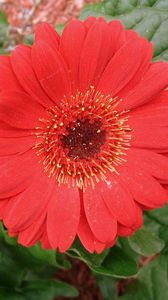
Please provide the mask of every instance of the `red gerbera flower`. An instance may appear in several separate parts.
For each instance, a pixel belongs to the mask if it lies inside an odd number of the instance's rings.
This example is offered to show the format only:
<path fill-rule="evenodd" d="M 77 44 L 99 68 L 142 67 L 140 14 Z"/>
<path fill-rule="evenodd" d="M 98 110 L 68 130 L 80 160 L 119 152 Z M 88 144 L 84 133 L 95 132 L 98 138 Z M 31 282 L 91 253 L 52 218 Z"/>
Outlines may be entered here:
<path fill-rule="evenodd" d="M 59 248 L 62 252 L 69 248 L 77 235 L 87 250 L 100 252 L 113 245 L 118 236 L 129 236 L 142 225 L 142 209 L 151 209 L 162 206 L 167 200 L 168 168 L 168 108 L 168 91 L 164 89 L 168 86 L 168 64 L 161 62 L 151 63 L 153 51 L 152 44 L 131 30 L 125 30 L 119 21 L 113 21 L 107 24 L 104 19 L 89 18 L 84 22 L 74 20 L 67 25 L 61 37 L 47 24 L 40 25 L 36 30 L 34 46 L 30 47 L 25 45 L 17 47 L 10 56 L 1 56 L 0 61 L 0 143 L 0 215 L 11 236 L 18 235 L 21 245 L 30 246 L 40 240 L 45 248 Z"/>

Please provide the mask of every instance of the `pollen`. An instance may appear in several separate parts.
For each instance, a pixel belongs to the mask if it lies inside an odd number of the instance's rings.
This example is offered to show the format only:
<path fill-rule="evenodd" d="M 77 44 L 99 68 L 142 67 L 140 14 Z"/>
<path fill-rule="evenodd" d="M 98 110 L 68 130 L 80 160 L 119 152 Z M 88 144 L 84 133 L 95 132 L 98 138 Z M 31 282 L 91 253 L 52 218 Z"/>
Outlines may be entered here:
<path fill-rule="evenodd" d="M 33 132 L 36 136 L 37 141 L 34 147 L 37 155 L 40 159 L 39 162 L 43 165 L 45 173 L 50 177 L 54 177 L 59 185 L 64 184 L 68 186 L 77 187 L 84 190 L 89 186 L 94 187 L 101 180 L 106 181 L 108 171 L 117 173 L 117 166 L 124 163 L 126 154 L 130 146 L 131 130 L 128 124 L 128 116 L 125 115 L 126 111 L 118 112 L 119 103 L 123 100 L 117 98 L 113 98 L 109 95 L 104 95 L 97 91 L 92 87 L 84 93 L 78 91 L 70 97 L 65 96 L 60 102 L 59 106 L 54 106 L 49 108 L 46 113 L 46 118 L 37 120 L 37 126 Z"/>

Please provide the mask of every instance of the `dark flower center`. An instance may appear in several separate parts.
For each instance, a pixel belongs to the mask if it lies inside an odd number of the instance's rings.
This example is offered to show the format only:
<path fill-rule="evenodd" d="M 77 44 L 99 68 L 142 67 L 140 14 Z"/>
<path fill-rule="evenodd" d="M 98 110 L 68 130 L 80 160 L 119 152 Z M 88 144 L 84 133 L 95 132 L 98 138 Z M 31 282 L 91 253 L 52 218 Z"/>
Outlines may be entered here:
<path fill-rule="evenodd" d="M 128 122 L 128 116 L 125 116 L 125 111 L 121 112 L 117 110 L 121 100 L 117 98 L 113 98 L 109 95 L 104 95 L 97 91 L 91 85 L 90 89 L 85 92 L 77 90 L 75 94 L 68 97 L 64 96 L 58 105 L 46 109 L 46 117 L 38 119 L 38 125 L 33 133 L 38 138 L 33 148 L 36 149 L 36 153 L 39 158 L 40 163 L 43 165 L 44 171 L 50 177 L 54 177 L 59 185 L 64 184 L 68 186 L 77 187 L 84 190 L 89 186 L 94 187 L 100 180 L 107 181 L 107 172 L 113 172 L 117 173 L 117 166 L 121 164 L 125 161 L 126 150 L 129 149 L 131 136 Z"/>
<path fill-rule="evenodd" d="M 62 137 L 62 146 L 68 150 L 68 155 L 69 157 L 73 157 L 75 161 L 82 159 L 88 160 L 89 158 L 93 158 L 94 156 L 100 152 L 100 150 L 101 146 L 105 143 L 106 135 L 106 134 L 105 130 L 101 130 L 101 123 L 100 121 L 96 121 L 92 122 L 88 119 L 83 119 L 85 120 L 77 120 L 76 124 L 72 128 L 72 126 L 67 127 L 67 135 Z"/>

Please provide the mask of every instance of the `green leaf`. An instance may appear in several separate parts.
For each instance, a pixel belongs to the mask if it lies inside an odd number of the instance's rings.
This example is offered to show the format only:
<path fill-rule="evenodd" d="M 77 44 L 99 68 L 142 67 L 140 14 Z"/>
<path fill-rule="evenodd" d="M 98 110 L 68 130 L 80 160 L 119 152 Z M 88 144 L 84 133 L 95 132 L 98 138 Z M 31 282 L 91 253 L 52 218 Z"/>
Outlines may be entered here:
<path fill-rule="evenodd" d="M 62 297 L 60 296 L 67 297 L 74 297 L 78 296 L 78 291 L 72 286 L 68 284 L 58 280 L 36 280 L 36 281 L 29 282 L 31 281 L 25 283 L 22 288 L 22 293 L 27 300 L 53 300 L 55 296 L 56 297 Z"/>
<path fill-rule="evenodd" d="M 155 230 L 161 239 L 164 240 L 165 244 L 164 252 L 168 247 L 168 233 L 167 235 L 168 220 L 167 215 L 168 217 L 168 205 L 167 205 L 163 207 L 164 208 L 154 210 L 150 212 L 146 212 L 146 217 L 145 215 L 146 222 L 148 227 L 152 228 L 152 230 Z"/>
<path fill-rule="evenodd" d="M 168 226 L 168 205 L 167 205 L 162 208 L 151 211 L 146 213 L 147 216 L 152 219 L 159 224 L 162 225 Z"/>
<path fill-rule="evenodd" d="M 7 288 L 1 287 L 0 288 L 0 299 L 3 300 L 26 300 L 26 298 L 18 292 L 13 289 L 10 289 L 10 287 L 5 287 Z"/>
<path fill-rule="evenodd" d="M 136 280 L 135 279 L 128 287 L 126 293 L 123 293 L 125 294 L 118 299 L 122 300 L 152 300 L 149 295 L 149 291 L 145 283 L 142 283 Z M 157 299 L 152 299 L 155 300 Z"/>
<path fill-rule="evenodd" d="M 136 232 L 133 236 L 128 239 L 130 245 L 134 251 L 144 256 L 151 256 L 161 251 L 164 247 L 164 241 L 162 240 L 150 231 L 147 229 L 143 227 L 143 228 Z"/>
<path fill-rule="evenodd" d="M 27 250 L 32 256 L 38 260 L 39 260 L 43 263 L 46 263 L 52 266 L 56 266 L 57 265 L 56 262 L 56 252 L 52 250 L 46 250 L 42 248 L 40 244 L 36 244 L 35 246 L 28 248 L 27 249 Z"/>
<path fill-rule="evenodd" d="M 6 231 L 1 221 L 0 223 L 0 238 L 3 238 L 8 244 L 15 245 L 17 244 L 17 238 L 10 238 L 8 235 L 7 229 Z"/>
<path fill-rule="evenodd" d="M 111 248 L 109 253 L 103 262 L 102 266 L 106 271 L 105 275 L 112 275 L 116 277 L 127 277 L 135 275 L 137 272 L 137 265 L 134 259 L 126 253 L 125 254 L 124 250 L 117 246 Z"/>
<path fill-rule="evenodd" d="M 103 253 L 99 254 L 99 255 L 95 253 L 91 254 L 84 248 L 78 239 L 76 239 L 75 242 L 71 248 L 67 253 L 69 255 L 75 258 L 77 258 L 81 260 L 87 264 L 87 265 L 92 266 L 97 266 L 101 265 L 101 264 L 109 252 L 109 250 L 105 250 Z"/>
<path fill-rule="evenodd" d="M 52 300 L 56 297 L 77 297 L 78 295 L 78 291 L 72 286 L 66 283 L 62 282 L 58 280 L 52 280 L 54 279 L 50 280 L 37 280 L 25 282 L 22 286 L 16 289 L 8 287 L 0 287 L 0 299 L 3 300 Z"/>
<path fill-rule="evenodd" d="M 132 299 L 137 300 L 163 300 L 168 299 L 168 271 L 167 273 L 168 267 L 168 255 L 166 252 L 156 259 L 152 261 L 148 264 L 141 268 L 138 274 L 137 280 L 131 284 L 127 291 L 125 295 L 120 298 L 122 300 L 128 300 Z"/>
<path fill-rule="evenodd" d="M 130 28 L 135 30 L 144 36 L 154 44 L 155 50 L 154 57 L 155 55 L 155 60 L 161 59 L 168 60 L 168 5 L 168 1 L 164 0 L 145 0 L 141 1 L 131 0 L 115 0 L 113 1 L 109 0 L 105 0 L 100 5 L 96 4 L 90 5 L 85 7 L 81 14 L 80 18 L 84 19 L 89 16 L 97 16 L 95 17 L 104 16 L 108 20 L 118 19 L 122 21 L 126 28 Z"/>
<path fill-rule="evenodd" d="M 83 261 L 88 265 L 90 269 L 96 273 L 104 275 L 106 275 L 114 277 L 120 277 L 122 278 L 131 276 L 136 274 L 137 272 L 137 265 L 134 259 L 122 250 L 120 247 L 116 246 L 112 248 L 109 250 L 104 251 L 101 255 L 95 254 L 97 253 L 91 254 L 89 254 L 79 242 L 78 239 L 75 244 L 73 246 L 67 253 L 69 255 L 75 258 L 79 259 Z"/>
<path fill-rule="evenodd" d="M 67 257 L 65 254 L 61 253 L 57 250 L 56 253 L 56 265 L 59 269 L 66 270 L 71 268 L 71 264 L 70 261 L 68 261 L 66 257 Z"/>
<path fill-rule="evenodd" d="M 18 286 L 20 283 L 23 277 L 24 273 L 24 267 L 23 270 L 14 258 L 12 257 L 10 249 L 11 249 L 11 246 L 9 247 L 3 242 L 1 240 L 0 245 L 0 285 L 4 287 L 7 286 L 7 287 L 11 287 Z"/>
<path fill-rule="evenodd" d="M 23 247 L 19 245 L 11 245 L 0 239 L 0 288 L 0 299 L 4 300 L 8 299 L 13 300 L 53 300 L 56 296 L 72 297 L 76 297 L 78 293 L 76 289 L 70 285 L 66 283 L 52 279 L 55 275 L 56 270 L 55 266 L 56 264 L 55 255 L 55 251 L 45 251 L 38 245 L 28 249 Z"/>
<path fill-rule="evenodd" d="M 116 299 L 116 280 L 113 278 L 108 276 L 104 276 L 99 274 L 96 274 L 96 278 L 100 289 L 104 300 L 109 300 Z"/>
<path fill-rule="evenodd" d="M 0 11 L 0 47 L 2 47 L 7 37 L 8 25 L 7 19 L 5 14 L 4 13 Z"/>

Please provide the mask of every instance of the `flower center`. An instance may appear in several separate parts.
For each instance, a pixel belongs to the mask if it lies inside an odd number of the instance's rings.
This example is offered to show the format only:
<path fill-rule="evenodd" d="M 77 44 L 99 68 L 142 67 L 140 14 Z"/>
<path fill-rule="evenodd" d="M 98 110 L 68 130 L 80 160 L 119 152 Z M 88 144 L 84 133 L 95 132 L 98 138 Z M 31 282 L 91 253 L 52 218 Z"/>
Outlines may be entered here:
<path fill-rule="evenodd" d="M 78 119 L 74 127 L 69 126 L 67 129 L 68 134 L 63 136 L 62 139 L 62 144 L 63 148 L 68 150 L 68 156 L 74 158 L 75 162 L 83 159 L 88 160 L 93 157 L 100 152 L 100 150 L 101 146 L 105 143 L 106 135 L 106 131 L 101 129 L 101 123 L 102 122 L 98 121 L 91 122 L 91 120 L 87 119 L 80 120 Z"/>
<path fill-rule="evenodd" d="M 130 145 L 130 129 L 127 123 L 128 117 L 124 116 L 125 112 L 117 112 L 117 106 L 121 100 L 103 95 L 92 87 L 85 93 L 78 91 L 69 98 L 65 97 L 62 99 L 60 105 L 52 107 L 47 110 L 47 117 L 44 119 L 39 119 L 39 124 L 34 133 L 38 140 L 34 147 L 37 151 L 37 154 L 40 158 L 40 162 L 44 165 L 44 170 L 49 177 L 55 177 L 59 185 L 63 184 L 84 189 L 90 184 L 94 189 L 97 182 L 101 180 L 106 180 L 106 176 L 108 171 L 117 173 L 117 166 L 125 161 L 123 157 Z"/>

